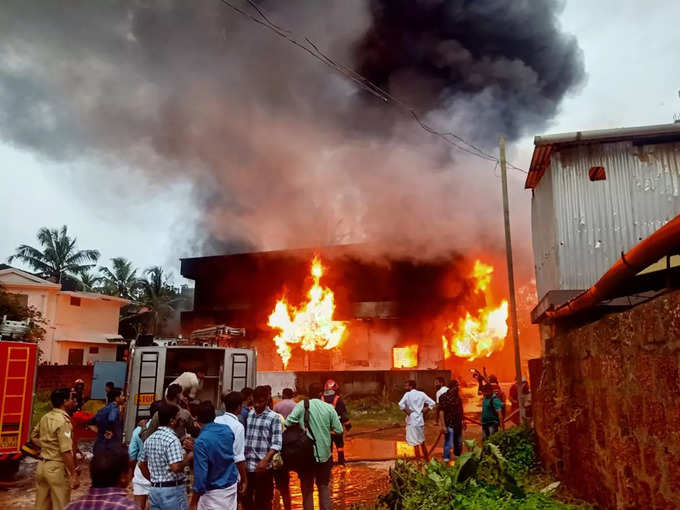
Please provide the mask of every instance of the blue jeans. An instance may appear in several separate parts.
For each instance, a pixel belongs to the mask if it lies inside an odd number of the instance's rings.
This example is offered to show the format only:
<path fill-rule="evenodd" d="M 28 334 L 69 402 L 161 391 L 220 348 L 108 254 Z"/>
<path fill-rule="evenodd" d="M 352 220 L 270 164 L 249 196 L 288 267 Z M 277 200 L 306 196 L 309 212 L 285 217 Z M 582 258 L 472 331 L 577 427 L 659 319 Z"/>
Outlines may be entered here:
<path fill-rule="evenodd" d="M 447 427 L 446 432 L 444 438 L 443 457 L 444 461 L 448 461 L 452 459 L 449 454 L 451 449 L 453 449 L 453 453 L 455 457 L 461 456 L 462 450 L 462 429 L 457 431 L 452 427 Z"/>
<path fill-rule="evenodd" d="M 149 493 L 149 506 L 150 510 L 188 510 L 188 502 L 185 484 L 174 487 L 151 487 Z"/>

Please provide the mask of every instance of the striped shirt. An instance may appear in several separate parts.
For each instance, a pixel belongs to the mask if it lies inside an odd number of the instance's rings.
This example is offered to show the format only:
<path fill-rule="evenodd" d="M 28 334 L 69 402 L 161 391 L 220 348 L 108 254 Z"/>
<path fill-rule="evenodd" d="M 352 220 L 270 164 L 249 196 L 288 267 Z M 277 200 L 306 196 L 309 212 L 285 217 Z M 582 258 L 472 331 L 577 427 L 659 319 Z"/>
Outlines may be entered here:
<path fill-rule="evenodd" d="M 120 488 L 109 487 L 107 488 L 92 488 L 83 496 L 68 505 L 65 510 L 139 510 L 139 507 L 131 500 L 127 498 L 127 490 Z"/>

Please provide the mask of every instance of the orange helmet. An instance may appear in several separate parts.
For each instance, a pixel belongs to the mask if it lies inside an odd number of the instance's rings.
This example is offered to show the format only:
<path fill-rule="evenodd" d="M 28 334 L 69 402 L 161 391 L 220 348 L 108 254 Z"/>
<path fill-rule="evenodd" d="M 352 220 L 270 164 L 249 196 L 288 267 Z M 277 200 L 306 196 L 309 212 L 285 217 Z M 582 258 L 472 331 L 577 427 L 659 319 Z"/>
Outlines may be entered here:
<path fill-rule="evenodd" d="M 339 386 L 336 381 L 330 379 L 326 381 L 324 388 L 325 391 L 337 391 L 339 390 Z"/>

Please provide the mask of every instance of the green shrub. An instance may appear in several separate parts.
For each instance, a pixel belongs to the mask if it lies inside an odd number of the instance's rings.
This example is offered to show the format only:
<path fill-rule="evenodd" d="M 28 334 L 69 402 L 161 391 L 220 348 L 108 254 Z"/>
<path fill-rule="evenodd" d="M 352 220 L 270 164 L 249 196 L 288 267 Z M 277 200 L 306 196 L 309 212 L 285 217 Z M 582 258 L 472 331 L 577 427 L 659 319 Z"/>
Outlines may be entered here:
<path fill-rule="evenodd" d="M 535 435 L 533 429 L 523 426 L 519 427 L 515 427 L 496 433 L 486 442 L 497 446 L 503 456 L 508 462 L 510 471 L 515 475 L 525 474 L 537 467 L 538 461 L 536 453 L 536 448 Z"/>
<path fill-rule="evenodd" d="M 526 482 L 529 473 L 537 467 L 534 436 L 530 429 L 521 428 L 499 433 L 480 447 L 474 440 L 466 441 L 468 451 L 459 457 L 454 466 L 450 467 L 435 460 L 423 466 L 398 460 L 390 471 L 391 488 L 388 493 L 379 498 L 379 505 L 388 510 L 563 510 L 592 508 L 586 505 L 574 505 L 555 500 L 547 491 L 540 491 L 550 483 L 539 487 L 531 484 L 518 484 L 516 476 L 520 475 Z"/>

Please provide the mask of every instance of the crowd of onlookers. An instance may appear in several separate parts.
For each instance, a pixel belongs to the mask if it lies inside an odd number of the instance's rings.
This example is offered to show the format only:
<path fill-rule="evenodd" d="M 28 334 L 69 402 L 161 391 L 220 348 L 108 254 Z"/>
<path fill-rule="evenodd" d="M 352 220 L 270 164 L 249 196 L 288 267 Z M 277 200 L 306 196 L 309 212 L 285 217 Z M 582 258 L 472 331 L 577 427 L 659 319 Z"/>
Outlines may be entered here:
<path fill-rule="evenodd" d="M 77 381 L 73 389 L 56 389 L 51 396 L 53 409 L 43 417 L 32 433 L 32 440 L 40 449 L 36 478 L 37 493 L 36 509 L 62 510 L 138 508 L 143 510 L 226 509 L 265 510 L 272 507 L 275 486 L 286 510 L 291 508 L 290 473 L 293 469 L 299 477 L 304 509 L 314 509 L 313 494 L 316 485 L 321 509 L 330 509 L 330 482 L 333 444 L 338 448 L 339 461 L 344 462 L 342 434 L 351 424 L 333 381 L 309 386 L 308 399 L 296 403 L 292 389 L 283 389 L 281 400 L 274 405 L 270 386 L 231 392 L 222 397 L 223 409 L 217 410 L 212 402 L 195 400 L 194 385 L 182 386 L 180 378 L 166 388 L 164 398 L 149 405 L 149 417 L 140 421 L 132 433 L 127 447 L 123 446 L 122 410 L 124 397 L 120 388 L 107 387 L 107 404 L 92 416 L 82 411 L 84 399 L 82 381 Z M 97 435 L 90 464 L 92 486 L 84 496 L 70 503 L 70 490 L 79 487 L 78 435 L 74 433 L 74 424 L 91 428 Z M 134 500 L 127 497 L 130 482 Z"/>
<path fill-rule="evenodd" d="M 84 413 L 84 382 L 78 379 L 72 389 L 57 389 L 51 395 L 52 410 L 42 418 L 31 434 L 32 441 L 40 448 L 36 477 L 36 508 L 40 510 L 98 510 L 136 508 L 143 510 L 228 509 L 271 510 L 276 488 L 285 510 L 291 509 L 290 474 L 294 470 L 299 478 L 304 510 L 312 510 L 316 485 L 320 509 L 330 509 L 330 481 L 333 462 L 332 449 L 337 448 L 338 463 L 344 463 L 343 432 L 352 427 L 337 384 L 330 379 L 324 386 L 317 383 L 310 385 L 307 399 L 297 402 L 291 389 L 283 389 L 281 400 L 274 405 L 271 388 L 265 385 L 228 393 L 222 397 L 223 409 L 217 410 L 211 401 L 200 401 L 195 398 L 198 379 L 195 374 L 185 373 L 167 387 L 163 398 L 149 405 L 148 418 L 140 420 L 132 432 L 127 447 L 123 447 L 123 391 L 107 382 L 107 404 L 95 414 Z M 416 381 L 408 381 L 399 405 L 406 415 L 406 441 L 415 448 L 416 456 L 428 459 L 429 453 L 425 441 L 425 414 L 433 408 L 444 439 L 443 460 L 447 462 L 461 455 L 465 415 L 457 381 L 438 378 L 435 384 L 435 400 L 416 388 Z M 478 391 L 483 396 L 480 422 L 485 440 L 498 431 L 506 421 L 505 396 L 496 377 L 480 378 Z M 97 432 L 90 468 L 92 486 L 85 495 L 69 504 L 71 490 L 79 485 L 79 429 L 86 426 Z M 518 407 L 517 385 L 510 389 L 511 419 Z M 128 487 L 131 482 L 134 501 L 128 498 Z M 525 382 L 521 391 L 528 397 L 528 386 Z"/>

